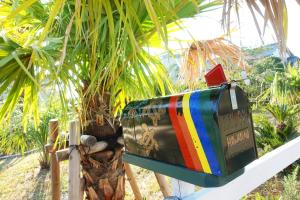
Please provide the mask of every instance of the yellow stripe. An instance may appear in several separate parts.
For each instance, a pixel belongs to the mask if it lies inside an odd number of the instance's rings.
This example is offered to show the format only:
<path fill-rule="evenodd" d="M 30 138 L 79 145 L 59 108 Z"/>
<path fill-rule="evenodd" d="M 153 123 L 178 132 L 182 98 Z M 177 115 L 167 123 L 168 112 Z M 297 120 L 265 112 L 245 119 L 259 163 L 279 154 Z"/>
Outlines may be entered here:
<path fill-rule="evenodd" d="M 203 169 L 205 173 L 210 173 L 211 175 L 211 170 L 207 159 L 201 143 L 198 136 L 196 129 L 191 116 L 189 102 L 190 97 L 190 93 L 183 95 L 183 97 L 182 104 L 184 117 L 186 122 L 188 126 L 189 132 L 193 142 L 195 148 L 201 163 Z"/>

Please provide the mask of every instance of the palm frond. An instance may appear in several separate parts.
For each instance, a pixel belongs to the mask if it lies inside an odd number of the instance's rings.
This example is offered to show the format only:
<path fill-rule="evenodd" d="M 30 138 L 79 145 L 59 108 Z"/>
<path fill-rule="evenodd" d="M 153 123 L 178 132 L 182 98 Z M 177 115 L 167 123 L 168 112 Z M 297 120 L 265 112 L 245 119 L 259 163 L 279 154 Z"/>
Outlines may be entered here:
<path fill-rule="evenodd" d="M 246 0 L 246 4 L 249 9 L 251 13 L 256 26 L 256 28 L 261 39 L 262 39 L 263 35 L 265 31 L 264 31 L 269 21 L 275 34 L 279 47 L 282 57 L 285 57 L 286 51 L 287 34 L 288 28 L 288 22 L 287 9 L 285 0 L 262 0 L 258 1 L 254 0 Z M 224 28 L 229 32 L 230 30 L 230 25 L 231 11 L 233 7 L 236 10 L 238 10 L 240 5 L 239 6 L 240 0 L 224 0 L 222 19 L 222 23 Z M 258 22 L 258 16 L 262 17 L 264 20 L 263 28 Z"/>
<path fill-rule="evenodd" d="M 172 90 L 167 71 L 157 58 L 153 56 L 144 48 L 150 45 L 151 36 L 157 34 L 166 46 L 168 42 L 168 24 L 176 24 L 178 20 L 193 16 L 199 12 L 210 9 L 219 4 L 214 1 L 206 3 L 200 0 L 173 0 L 169 1 L 161 0 L 156 1 L 144 0 L 103 1 L 93 0 L 89 1 L 79 0 L 74 1 L 62 0 L 56 0 L 47 4 L 42 4 L 38 1 L 21 1 L 16 4 L 16 9 L 13 16 L 6 11 L 13 9 L 11 4 L 2 9 L 5 13 L 3 20 L 7 23 L 1 27 L 7 40 L 1 39 L 1 45 L 11 48 L 7 41 L 13 41 L 17 46 L 11 49 L 0 49 L 0 94 L 7 95 L 5 102 L 1 105 L 0 119 L 7 118 L 17 103 L 23 103 L 24 115 L 28 117 L 32 114 L 37 119 L 38 111 L 39 94 L 43 86 L 53 86 L 58 93 L 66 111 L 70 105 L 70 98 L 74 98 L 71 104 L 78 107 L 79 103 L 96 96 L 103 98 L 105 94 L 109 94 L 108 114 L 112 114 L 120 110 L 128 100 L 166 94 Z M 85 112 L 87 105 L 82 105 L 81 111 Z M 26 29 L 21 29 L 25 25 Z M 13 51 L 17 52 L 16 56 Z"/>
<path fill-rule="evenodd" d="M 243 69 L 247 66 L 241 49 L 237 45 L 232 44 L 222 37 L 214 39 L 203 41 L 198 41 L 191 44 L 190 48 L 185 51 L 183 59 L 183 63 L 180 70 L 180 76 L 186 84 L 191 83 L 191 82 L 195 83 L 202 79 L 207 70 L 211 68 L 217 64 L 220 63 L 228 70 L 232 68 L 239 68 Z"/>

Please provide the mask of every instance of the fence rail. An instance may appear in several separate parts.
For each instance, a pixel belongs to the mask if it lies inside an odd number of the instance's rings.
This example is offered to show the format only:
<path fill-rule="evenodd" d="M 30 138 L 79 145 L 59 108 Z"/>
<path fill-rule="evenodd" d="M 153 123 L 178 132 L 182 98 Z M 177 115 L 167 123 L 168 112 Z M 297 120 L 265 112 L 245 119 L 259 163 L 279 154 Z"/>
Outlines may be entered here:
<path fill-rule="evenodd" d="M 232 181 L 223 186 L 214 188 L 204 188 L 199 191 L 187 196 L 181 199 L 186 200 L 212 200 L 216 199 L 229 200 L 233 200 L 240 199 L 247 194 L 259 186 L 290 165 L 296 161 L 300 158 L 300 136 L 272 151 L 268 153 L 251 163 L 245 167 L 245 172 L 241 175 Z"/>

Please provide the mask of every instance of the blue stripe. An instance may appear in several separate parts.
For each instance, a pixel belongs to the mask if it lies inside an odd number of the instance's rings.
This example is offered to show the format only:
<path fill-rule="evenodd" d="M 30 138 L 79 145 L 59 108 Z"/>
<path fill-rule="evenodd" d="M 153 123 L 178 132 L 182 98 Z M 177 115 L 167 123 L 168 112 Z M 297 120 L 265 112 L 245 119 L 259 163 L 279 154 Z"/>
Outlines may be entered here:
<path fill-rule="evenodd" d="M 201 111 L 200 106 L 201 106 L 200 97 L 200 92 L 195 92 L 191 94 L 190 99 L 189 106 L 190 104 L 190 112 L 195 126 L 197 131 L 198 136 L 200 140 L 204 150 L 210 166 L 212 173 L 213 174 L 217 175 L 221 175 L 221 171 L 219 165 L 216 155 L 210 140 L 201 115 Z"/>

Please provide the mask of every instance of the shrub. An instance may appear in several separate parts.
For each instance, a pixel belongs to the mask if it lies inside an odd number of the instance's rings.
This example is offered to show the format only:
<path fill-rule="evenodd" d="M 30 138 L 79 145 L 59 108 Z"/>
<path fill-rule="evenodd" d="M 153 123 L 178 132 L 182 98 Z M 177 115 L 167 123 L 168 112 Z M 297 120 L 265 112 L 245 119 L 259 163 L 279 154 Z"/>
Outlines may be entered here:
<path fill-rule="evenodd" d="M 32 142 L 24 130 L 23 126 L 22 125 L 21 112 L 19 109 L 12 113 L 11 122 L 8 122 L 0 124 L 0 154 L 10 154 L 23 153 L 28 150 L 33 148 L 33 144 Z"/>
<path fill-rule="evenodd" d="M 37 129 L 36 129 L 32 126 L 29 127 L 28 136 L 32 142 L 33 142 L 35 147 L 39 150 L 40 155 L 39 159 L 40 165 L 42 169 L 47 169 L 50 167 L 49 156 L 44 147 L 47 144 L 49 123 L 50 119 L 55 118 L 55 113 L 53 112 L 48 111 L 42 115 L 40 122 Z"/>
<path fill-rule="evenodd" d="M 300 198 L 300 194 L 298 190 L 299 186 L 299 181 L 298 183 L 297 178 L 299 170 L 299 166 L 297 166 L 293 171 L 292 173 L 286 176 L 284 176 L 283 181 L 283 185 L 284 189 L 282 195 L 282 200 L 299 200 Z"/>
<path fill-rule="evenodd" d="M 295 104 L 300 103 L 300 97 L 299 99 L 300 91 L 300 68 L 294 68 L 289 66 L 285 72 L 283 73 L 276 73 L 275 77 L 271 86 L 271 101 L 274 102 L 284 102 L 292 104 Z"/>
<path fill-rule="evenodd" d="M 26 151 L 36 148 L 40 152 L 39 160 L 41 168 L 45 169 L 49 168 L 49 156 L 44 147 L 47 143 L 48 133 L 48 124 L 50 119 L 60 117 L 56 115 L 59 113 L 56 109 L 51 108 L 48 110 L 44 111 L 41 116 L 40 121 L 37 128 L 30 119 L 25 130 L 22 124 L 21 110 L 20 112 L 17 111 L 13 113 L 11 122 L 6 124 L 0 124 L 0 154 L 14 154 L 19 153 L 23 154 Z"/>
<path fill-rule="evenodd" d="M 260 74 L 266 72 L 268 70 L 274 71 L 279 71 L 283 72 L 284 70 L 284 65 L 279 57 L 275 57 L 271 56 L 272 57 L 267 57 L 260 60 L 259 60 L 253 64 L 254 69 L 256 74 Z"/>
<path fill-rule="evenodd" d="M 297 120 L 296 116 L 300 111 L 298 106 L 293 106 L 285 104 L 271 104 L 266 106 L 264 110 L 268 112 L 267 113 L 254 116 L 255 128 L 257 145 L 262 148 L 266 151 L 276 148 L 281 145 L 298 135 L 297 130 Z"/>
<path fill-rule="evenodd" d="M 278 72 L 283 72 L 284 70 L 284 66 L 280 58 L 276 57 L 269 57 L 261 59 L 260 59 L 252 64 L 251 73 L 249 74 L 249 78 L 251 82 L 251 86 L 249 86 L 245 87 L 249 95 L 250 99 L 257 101 L 258 101 L 257 97 L 259 97 L 265 93 L 265 91 L 268 91 L 268 93 L 267 97 L 269 97 L 269 93 L 270 93 L 268 89 L 269 89 L 273 81 L 275 73 Z"/>

